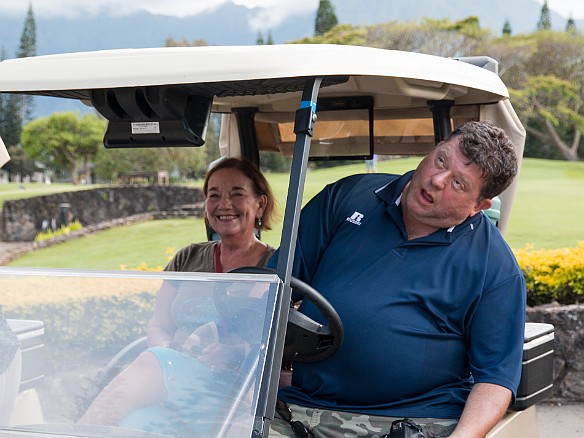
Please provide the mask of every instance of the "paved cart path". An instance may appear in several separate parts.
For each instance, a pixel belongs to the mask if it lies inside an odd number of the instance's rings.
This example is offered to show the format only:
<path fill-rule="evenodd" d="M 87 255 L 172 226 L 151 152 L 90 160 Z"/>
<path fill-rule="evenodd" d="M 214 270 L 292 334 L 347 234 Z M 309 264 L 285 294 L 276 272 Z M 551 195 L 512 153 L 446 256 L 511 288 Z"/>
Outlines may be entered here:
<path fill-rule="evenodd" d="M 540 404 L 537 405 L 537 414 L 540 438 L 580 438 L 584 436 L 584 403 L 579 403 L 575 404 L 564 404 L 560 405 Z"/>

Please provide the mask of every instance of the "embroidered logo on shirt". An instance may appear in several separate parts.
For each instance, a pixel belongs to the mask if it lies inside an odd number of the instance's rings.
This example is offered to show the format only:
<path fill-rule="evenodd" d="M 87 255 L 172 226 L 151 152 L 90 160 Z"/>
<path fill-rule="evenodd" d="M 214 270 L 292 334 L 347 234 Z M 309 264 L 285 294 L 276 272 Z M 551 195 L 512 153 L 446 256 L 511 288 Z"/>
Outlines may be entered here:
<path fill-rule="evenodd" d="M 361 213 L 357 211 L 355 211 L 351 216 L 346 218 L 347 221 L 353 224 L 360 226 L 361 224 L 361 220 L 363 219 L 364 215 Z"/>

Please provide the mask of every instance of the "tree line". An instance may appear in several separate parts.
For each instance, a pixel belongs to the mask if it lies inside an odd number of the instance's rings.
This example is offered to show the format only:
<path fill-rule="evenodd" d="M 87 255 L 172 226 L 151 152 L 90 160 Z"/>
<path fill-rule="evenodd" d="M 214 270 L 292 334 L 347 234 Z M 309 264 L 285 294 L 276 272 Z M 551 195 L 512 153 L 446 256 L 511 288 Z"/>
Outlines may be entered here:
<path fill-rule="evenodd" d="M 528 133 L 525 156 L 551 159 L 580 160 L 584 152 L 581 140 L 584 124 L 584 38 L 570 17 L 563 32 L 552 31 L 548 4 L 544 1 L 538 22 L 534 24 L 534 32 L 515 36 L 507 20 L 499 36 L 481 27 L 478 17 L 471 16 L 459 21 L 424 19 L 419 23 L 395 21 L 362 27 L 339 23 L 331 0 L 320 0 L 314 23 L 314 36 L 300 39 L 293 43 L 361 45 L 386 49 L 410 51 L 448 57 L 487 55 L 499 61 L 499 74 L 509 89 L 513 104 Z M 168 170 L 174 180 L 201 177 L 211 162 L 218 157 L 218 118 L 211 118 L 206 145 L 201 148 L 165 148 L 154 154 L 147 149 L 105 151 L 102 143 L 106 122 L 99 114 L 56 113 L 36 120 L 30 120 L 34 101 L 29 97 L 0 94 L 0 132 L 13 158 L 6 168 L 11 174 L 29 174 L 39 167 L 52 172 L 58 179 L 114 181 L 120 174 L 131 171 Z M 36 52 L 36 29 L 31 5 L 26 17 L 17 57 L 34 56 Z M 281 170 L 289 164 L 287 159 L 270 156 L 262 159 L 264 170 Z M 169 37 L 165 46 L 193 46 L 208 45 L 203 39 L 175 41 Z M 256 44 L 273 44 L 272 34 L 268 28 L 266 40 L 259 30 Z"/>
<path fill-rule="evenodd" d="M 360 45 L 386 49 L 410 51 L 446 57 L 456 57 L 485 55 L 493 58 L 499 62 L 499 74 L 509 89 L 511 100 L 527 132 L 525 156 L 531 157 L 572 161 L 581 160 L 584 153 L 581 137 L 584 130 L 584 37 L 578 30 L 572 17 L 568 19 L 565 30 L 561 32 L 551 30 L 550 12 L 546 0 L 542 6 L 538 22 L 534 24 L 534 33 L 513 35 L 510 24 L 506 20 L 500 36 L 494 35 L 490 30 L 480 28 L 479 17 L 471 16 L 459 21 L 425 19 L 418 23 L 391 22 L 366 26 L 355 26 L 348 24 L 334 25 L 313 37 L 300 39 L 298 43 L 317 43 Z M 329 15 L 335 11 L 327 7 Z"/>

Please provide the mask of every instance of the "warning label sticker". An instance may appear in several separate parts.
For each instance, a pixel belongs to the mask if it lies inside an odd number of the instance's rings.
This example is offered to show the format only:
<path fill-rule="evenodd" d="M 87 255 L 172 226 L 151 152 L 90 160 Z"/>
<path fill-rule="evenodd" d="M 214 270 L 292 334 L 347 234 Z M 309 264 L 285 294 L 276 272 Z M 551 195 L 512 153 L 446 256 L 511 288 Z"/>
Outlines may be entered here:
<path fill-rule="evenodd" d="M 132 122 L 131 125 L 131 130 L 132 134 L 160 134 L 160 129 L 159 122 Z"/>

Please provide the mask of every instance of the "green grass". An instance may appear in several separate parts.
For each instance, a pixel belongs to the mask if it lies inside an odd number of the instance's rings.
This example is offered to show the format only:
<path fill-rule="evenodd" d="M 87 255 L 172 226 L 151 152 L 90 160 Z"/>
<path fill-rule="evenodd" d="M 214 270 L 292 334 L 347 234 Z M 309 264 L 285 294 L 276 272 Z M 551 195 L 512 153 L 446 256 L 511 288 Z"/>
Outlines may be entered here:
<path fill-rule="evenodd" d="M 145 263 L 152 267 L 165 266 L 168 261 L 167 247 L 177 250 L 191 242 L 206 240 L 203 219 L 174 219 L 143 222 L 132 225 L 114 228 L 47 248 L 41 249 L 23 256 L 12 262 L 9 266 L 76 268 L 103 269 L 119 269 L 123 265 L 130 269 Z"/>
<path fill-rule="evenodd" d="M 539 248 L 555 248 L 575 245 L 584 239 L 584 162 L 575 163 L 530 159 L 525 159 L 523 165 L 510 223 L 506 238 L 512 248 L 523 248 L 529 242 Z M 172 219 L 147 222 L 104 231 L 94 235 L 30 253 L 12 262 L 11 266 L 85 268 L 98 269 L 118 269 L 122 265 L 132 268 L 144 263 L 150 266 L 164 266 L 169 258 L 166 249 L 170 247 L 177 250 L 189 243 L 206 240 L 202 219 Z M 304 203 L 317 193 L 328 183 L 348 175 L 365 171 L 364 165 L 357 164 L 333 168 L 309 171 L 306 180 Z M 408 158 L 378 162 L 378 171 L 399 174 L 416 167 L 420 159 Z M 289 174 L 266 174 L 279 201 L 281 217 L 285 204 Z M 274 247 L 280 246 L 281 220 L 272 231 L 264 232 L 261 238 Z M 0 201 L 3 192 L 0 184 Z"/>
<path fill-rule="evenodd" d="M 522 248 L 528 243 L 532 243 L 539 249 L 547 249 L 574 246 L 580 241 L 584 241 L 584 162 L 570 162 L 529 159 L 525 159 L 522 167 L 516 196 L 511 216 L 508 230 L 505 237 L 512 248 Z"/>

